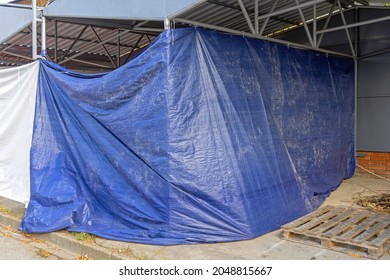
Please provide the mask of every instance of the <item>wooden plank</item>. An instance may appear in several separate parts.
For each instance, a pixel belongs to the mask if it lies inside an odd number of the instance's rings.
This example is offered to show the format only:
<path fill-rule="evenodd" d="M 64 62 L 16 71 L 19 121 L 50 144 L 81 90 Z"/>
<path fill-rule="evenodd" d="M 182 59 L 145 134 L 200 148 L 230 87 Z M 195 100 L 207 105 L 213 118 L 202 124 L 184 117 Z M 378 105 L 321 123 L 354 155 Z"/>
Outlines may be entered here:
<path fill-rule="evenodd" d="M 341 222 L 345 220 L 349 217 L 355 212 L 357 212 L 353 209 L 347 209 L 346 211 L 341 213 L 333 218 L 330 219 L 326 221 L 321 225 L 317 227 L 312 230 L 311 231 L 312 234 L 318 234 L 322 233 L 331 228 L 335 226 Z"/>
<path fill-rule="evenodd" d="M 364 242 L 369 246 L 380 247 L 384 245 L 390 238 L 390 228 L 389 228 L 381 232 L 379 236 L 373 240 L 369 242 Z"/>
<path fill-rule="evenodd" d="M 351 240 L 350 242 L 356 243 L 360 243 L 370 238 L 376 234 L 380 231 L 384 229 L 390 222 L 390 215 L 389 215 L 381 217 L 382 218 L 378 220 L 377 224 L 365 231 L 361 234 L 352 239 Z"/>
<path fill-rule="evenodd" d="M 342 211 L 343 211 L 343 208 L 337 207 L 330 210 L 330 211 L 318 217 L 313 218 L 312 220 L 305 224 L 296 228 L 294 231 L 299 232 L 303 232 L 317 226 L 325 221 L 330 218 L 335 216 Z"/>
<path fill-rule="evenodd" d="M 348 241 L 362 232 L 368 227 L 375 223 L 382 215 L 383 214 L 377 213 L 373 214 L 368 211 L 361 211 L 360 212 L 365 214 L 363 215 L 368 215 L 372 214 L 373 215 L 372 216 L 368 216 L 366 220 L 352 228 L 352 229 L 346 232 L 340 236 L 335 237 L 336 240 L 342 242 L 348 242 Z"/>
<path fill-rule="evenodd" d="M 322 207 L 302 217 L 287 224 L 282 226 L 282 229 L 286 229 L 286 230 L 297 227 L 309 221 L 313 218 L 321 215 L 329 211 L 334 207 L 328 205 L 323 207 Z"/>
<path fill-rule="evenodd" d="M 375 259 L 379 259 L 383 255 L 385 251 L 386 242 L 390 239 L 390 215 L 385 215 L 381 213 L 374 213 L 369 211 L 353 209 L 349 209 L 341 207 L 331 207 L 333 208 L 324 210 L 320 213 L 315 213 L 305 220 L 301 219 L 297 228 L 282 229 L 282 238 L 287 240 L 345 253 L 353 252 L 361 256 Z M 369 239 L 374 237 L 375 239 L 368 241 Z"/>
<path fill-rule="evenodd" d="M 344 221 L 329 231 L 328 231 L 322 235 L 327 238 L 331 237 L 335 238 L 334 237 L 344 231 L 356 225 L 356 221 L 357 222 L 370 215 L 370 212 L 366 211 L 357 211 L 359 212 L 355 212 L 353 216 L 348 219 L 349 220 Z M 364 230 L 363 228 L 359 233 Z"/>

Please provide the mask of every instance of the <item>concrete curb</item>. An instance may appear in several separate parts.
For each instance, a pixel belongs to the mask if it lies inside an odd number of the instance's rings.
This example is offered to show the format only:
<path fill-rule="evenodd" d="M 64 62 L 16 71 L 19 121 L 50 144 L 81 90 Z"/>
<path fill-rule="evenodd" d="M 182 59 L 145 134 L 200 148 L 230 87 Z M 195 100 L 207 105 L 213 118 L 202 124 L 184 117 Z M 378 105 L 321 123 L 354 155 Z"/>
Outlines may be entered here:
<path fill-rule="evenodd" d="M 53 244 L 63 249 L 81 256 L 87 256 L 95 260 L 123 260 L 132 259 L 131 256 L 125 255 L 118 252 L 119 250 L 105 248 L 98 245 L 94 243 L 90 243 L 84 242 L 78 240 L 67 232 L 63 230 L 64 231 L 59 231 L 47 233 L 40 233 L 28 234 L 33 237 Z M 9 226 L 14 229 L 18 229 L 21 219 L 12 214 L 12 209 L 8 212 L 4 211 L 0 211 L 0 223 L 4 226 Z M 2 198 L 3 203 L 4 202 L 5 198 Z"/>

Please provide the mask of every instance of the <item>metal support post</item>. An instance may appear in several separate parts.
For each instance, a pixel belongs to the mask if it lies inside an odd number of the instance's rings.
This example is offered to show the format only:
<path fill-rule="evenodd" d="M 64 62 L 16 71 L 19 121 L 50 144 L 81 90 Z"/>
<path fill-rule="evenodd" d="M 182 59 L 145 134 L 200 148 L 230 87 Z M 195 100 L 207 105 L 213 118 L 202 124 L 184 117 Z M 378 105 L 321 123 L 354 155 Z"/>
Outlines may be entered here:
<path fill-rule="evenodd" d="M 171 21 L 167 18 L 165 18 L 164 21 L 164 30 L 168 30 L 171 29 Z"/>
<path fill-rule="evenodd" d="M 57 20 L 54 20 L 55 38 L 55 44 L 54 55 L 54 59 L 55 63 L 58 63 L 58 24 Z"/>
<path fill-rule="evenodd" d="M 37 59 L 37 7 L 36 0 L 32 0 L 32 10 L 33 14 L 32 23 L 32 59 L 35 60 Z"/>
<path fill-rule="evenodd" d="M 356 56 L 354 59 L 354 71 L 355 69 L 354 76 L 354 147 L 355 157 L 357 153 L 356 151 L 357 141 L 357 133 L 356 135 L 357 129 L 357 116 L 358 110 L 357 106 L 358 102 L 357 103 L 358 95 L 358 60 Z"/>
<path fill-rule="evenodd" d="M 121 66 L 120 62 L 121 54 L 121 44 L 120 33 L 120 29 L 117 30 L 118 35 L 117 44 L 117 67 L 120 67 Z"/>
<path fill-rule="evenodd" d="M 46 19 L 42 14 L 41 27 L 41 53 L 42 57 L 46 57 Z"/>

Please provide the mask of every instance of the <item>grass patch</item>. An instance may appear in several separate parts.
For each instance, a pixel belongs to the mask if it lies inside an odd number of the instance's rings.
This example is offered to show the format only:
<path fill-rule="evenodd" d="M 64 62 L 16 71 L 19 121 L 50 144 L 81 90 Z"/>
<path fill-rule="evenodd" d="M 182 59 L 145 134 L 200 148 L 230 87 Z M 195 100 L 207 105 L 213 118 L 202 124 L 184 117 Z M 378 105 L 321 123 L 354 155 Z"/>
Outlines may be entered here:
<path fill-rule="evenodd" d="M 93 243 L 95 242 L 95 236 L 91 234 L 84 232 L 73 232 L 72 234 L 77 240 L 85 242 L 86 241 Z"/>

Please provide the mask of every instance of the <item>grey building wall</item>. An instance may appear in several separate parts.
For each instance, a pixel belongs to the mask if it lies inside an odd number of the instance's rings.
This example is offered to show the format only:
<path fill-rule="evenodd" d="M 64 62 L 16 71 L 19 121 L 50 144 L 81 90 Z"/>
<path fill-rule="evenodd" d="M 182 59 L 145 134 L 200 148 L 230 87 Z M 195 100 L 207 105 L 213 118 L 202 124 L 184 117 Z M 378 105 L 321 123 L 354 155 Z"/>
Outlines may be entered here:
<path fill-rule="evenodd" d="M 356 149 L 367 151 L 390 152 L 390 21 L 383 21 L 378 23 L 362 26 L 357 29 L 351 29 L 350 34 L 351 38 L 354 43 L 358 42 L 356 50 L 359 57 L 358 63 L 357 94 L 357 110 Z M 346 53 L 350 53 L 350 47 L 345 35 L 345 31 L 338 31 L 325 34 L 321 46 L 323 48 Z M 356 20 L 364 21 L 379 17 L 385 17 L 390 15 L 390 9 L 376 8 L 363 8 L 356 10 L 352 10 L 345 13 L 347 22 L 350 23 Z M 280 35 L 278 38 L 297 42 L 303 44 L 309 44 L 305 32 L 302 27 Z M 329 27 L 341 24 L 341 19 L 338 14 L 330 20 Z M 388 53 L 380 54 L 366 58 L 363 57 L 377 53 L 387 52 Z M 318 22 L 318 27 L 322 28 L 324 21 Z"/>
<path fill-rule="evenodd" d="M 357 150 L 374 151 L 390 152 L 390 53 L 380 55 L 360 60 L 358 64 L 358 87 L 357 110 Z"/>

